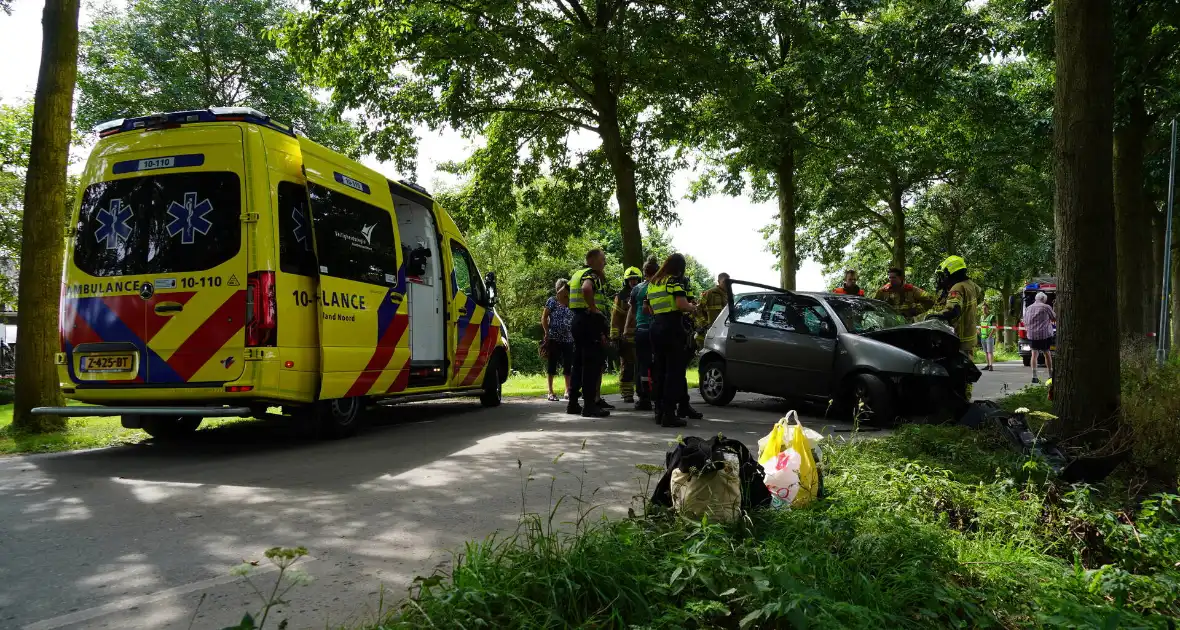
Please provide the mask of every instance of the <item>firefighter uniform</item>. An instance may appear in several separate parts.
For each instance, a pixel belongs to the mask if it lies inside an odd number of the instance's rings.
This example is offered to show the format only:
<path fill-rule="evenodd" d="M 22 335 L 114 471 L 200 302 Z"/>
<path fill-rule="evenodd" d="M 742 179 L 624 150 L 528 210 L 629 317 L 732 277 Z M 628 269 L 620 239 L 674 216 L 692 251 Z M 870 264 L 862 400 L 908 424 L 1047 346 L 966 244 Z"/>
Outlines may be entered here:
<path fill-rule="evenodd" d="M 641 278 L 641 272 L 636 267 L 629 267 L 624 274 L 623 288 L 615 297 L 611 314 L 610 337 L 618 349 L 619 365 L 619 387 L 624 403 L 634 403 L 636 351 L 634 329 L 627 321 L 631 291 Z"/>
<path fill-rule="evenodd" d="M 944 320 L 954 328 L 956 335 L 959 339 L 960 351 L 973 361 L 977 341 L 978 305 L 981 300 L 981 291 L 977 285 L 967 277 L 967 268 L 964 260 L 958 256 L 950 256 L 940 265 L 937 273 L 940 298 L 933 309 L 926 314 L 926 318 L 935 318 Z M 969 383 L 966 388 L 966 394 L 969 400 L 973 389 Z"/>
<path fill-rule="evenodd" d="M 695 315 L 695 328 L 696 332 L 695 339 L 697 348 L 703 347 L 704 336 L 708 329 L 726 306 L 728 301 L 726 289 L 719 284 L 701 293 L 700 299 L 700 308 Z"/>
<path fill-rule="evenodd" d="M 913 322 L 919 315 L 933 308 L 935 301 L 931 296 L 921 289 L 911 284 L 907 283 L 902 286 L 900 291 L 894 290 L 892 283 L 887 283 L 876 292 L 874 299 L 886 302 L 909 322 Z"/>

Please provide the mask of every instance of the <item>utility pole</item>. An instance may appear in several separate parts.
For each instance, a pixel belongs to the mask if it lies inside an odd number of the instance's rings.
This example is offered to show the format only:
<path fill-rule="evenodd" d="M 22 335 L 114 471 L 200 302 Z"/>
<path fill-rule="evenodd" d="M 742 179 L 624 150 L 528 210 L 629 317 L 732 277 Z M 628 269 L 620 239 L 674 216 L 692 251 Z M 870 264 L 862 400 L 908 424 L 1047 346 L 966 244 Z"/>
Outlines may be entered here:
<path fill-rule="evenodd" d="M 1169 340 L 1170 336 L 1169 307 L 1171 289 L 1172 235 L 1172 229 L 1177 143 L 1177 119 L 1173 118 L 1171 122 L 1171 153 L 1169 167 L 1168 190 L 1166 213 L 1165 240 L 1164 244 L 1162 293 L 1160 307 L 1159 328 L 1157 334 L 1158 347 L 1157 352 L 1157 361 L 1161 366 L 1166 361 L 1170 345 Z"/>

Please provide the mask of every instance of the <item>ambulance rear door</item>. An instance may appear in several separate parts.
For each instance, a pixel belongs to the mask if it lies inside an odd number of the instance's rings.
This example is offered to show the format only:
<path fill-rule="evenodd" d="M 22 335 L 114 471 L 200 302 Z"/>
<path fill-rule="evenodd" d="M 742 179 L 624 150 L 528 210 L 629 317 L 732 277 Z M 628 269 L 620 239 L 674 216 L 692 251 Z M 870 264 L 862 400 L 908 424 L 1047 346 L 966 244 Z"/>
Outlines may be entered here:
<path fill-rule="evenodd" d="M 66 300 L 63 311 L 67 345 L 109 350 L 92 355 L 81 352 L 69 362 L 79 381 L 93 380 L 93 374 L 109 372 L 109 380 L 118 380 L 118 371 L 127 361 L 135 364 L 134 382 L 182 387 L 217 385 L 240 378 L 243 366 L 247 237 L 241 217 L 246 210 L 246 183 L 242 129 L 235 125 L 208 125 L 117 136 L 92 159 L 85 177 L 93 182 L 83 190 L 67 289 L 81 286 L 84 299 Z"/>
<path fill-rule="evenodd" d="M 306 141 L 303 150 L 318 263 L 320 333 L 322 377 L 319 395 L 324 400 L 365 396 L 377 396 L 397 390 L 398 380 L 409 376 L 405 369 L 410 355 L 407 332 L 408 324 L 405 283 L 399 271 L 400 246 L 390 193 L 384 177 Z"/>

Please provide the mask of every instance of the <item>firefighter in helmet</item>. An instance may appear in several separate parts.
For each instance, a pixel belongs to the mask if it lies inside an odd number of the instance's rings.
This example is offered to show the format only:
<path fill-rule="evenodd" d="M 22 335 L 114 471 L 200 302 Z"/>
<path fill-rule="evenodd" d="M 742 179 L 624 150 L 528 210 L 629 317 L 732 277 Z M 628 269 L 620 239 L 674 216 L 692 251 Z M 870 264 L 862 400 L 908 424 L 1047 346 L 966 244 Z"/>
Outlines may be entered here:
<path fill-rule="evenodd" d="M 982 293 L 979 287 L 967 277 L 967 265 L 962 257 L 955 255 L 947 258 L 940 264 L 936 273 L 938 300 L 933 309 L 926 314 L 925 319 L 940 319 L 946 322 L 954 329 L 959 341 L 960 351 L 974 362 L 974 352 L 977 341 L 977 308 Z M 965 394 L 970 398 L 972 387 L 968 383 Z"/>

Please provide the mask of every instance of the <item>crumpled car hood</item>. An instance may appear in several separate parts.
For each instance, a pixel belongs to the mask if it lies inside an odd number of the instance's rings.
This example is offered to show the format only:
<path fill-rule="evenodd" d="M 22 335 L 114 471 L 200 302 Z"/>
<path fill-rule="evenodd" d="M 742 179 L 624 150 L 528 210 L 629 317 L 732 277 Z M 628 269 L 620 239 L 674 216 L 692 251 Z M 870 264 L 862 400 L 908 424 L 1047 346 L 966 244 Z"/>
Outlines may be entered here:
<path fill-rule="evenodd" d="M 959 353 L 959 340 L 953 329 L 942 320 L 929 320 L 898 327 L 866 333 L 862 335 L 903 349 L 922 358 L 935 360 L 947 358 Z"/>

